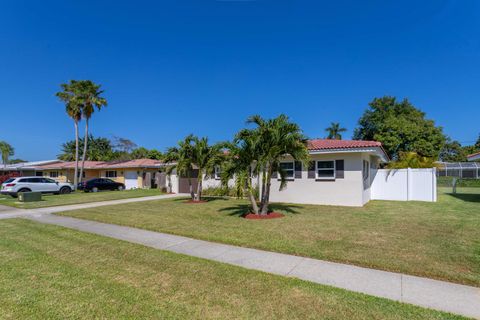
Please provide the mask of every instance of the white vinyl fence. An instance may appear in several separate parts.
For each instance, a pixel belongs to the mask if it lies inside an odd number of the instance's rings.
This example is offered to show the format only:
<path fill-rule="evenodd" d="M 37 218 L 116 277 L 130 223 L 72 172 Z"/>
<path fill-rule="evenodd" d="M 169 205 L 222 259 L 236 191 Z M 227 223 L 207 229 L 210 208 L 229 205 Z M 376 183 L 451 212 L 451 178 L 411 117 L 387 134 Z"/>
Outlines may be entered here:
<path fill-rule="evenodd" d="M 374 173 L 373 181 L 371 185 L 371 200 L 395 200 L 408 201 L 413 200 L 435 202 L 437 201 L 437 193 L 436 168 L 416 169 L 407 168 L 409 169 L 384 169 L 376 170 Z"/>

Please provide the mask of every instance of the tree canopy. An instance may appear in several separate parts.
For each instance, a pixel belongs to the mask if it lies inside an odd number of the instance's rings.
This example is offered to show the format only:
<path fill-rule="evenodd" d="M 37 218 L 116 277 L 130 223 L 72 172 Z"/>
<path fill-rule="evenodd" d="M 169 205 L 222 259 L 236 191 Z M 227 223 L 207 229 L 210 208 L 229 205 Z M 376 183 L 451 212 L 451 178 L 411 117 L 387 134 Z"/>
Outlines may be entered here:
<path fill-rule="evenodd" d="M 8 143 L 4 141 L 0 141 L 0 150 L 2 163 L 3 163 L 5 167 L 9 162 L 9 158 L 14 155 L 14 148 Z"/>
<path fill-rule="evenodd" d="M 111 143 L 109 139 L 100 137 L 96 139 L 93 135 L 89 135 L 86 159 L 92 161 L 105 161 L 114 160 L 117 155 L 113 148 Z M 69 161 L 75 161 L 75 140 L 65 142 L 62 146 L 62 153 L 57 156 L 58 160 Z M 79 142 L 79 149 L 83 148 L 84 144 L 84 139 L 80 137 Z"/>
<path fill-rule="evenodd" d="M 340 126 L 340 123 L 338 123 L 332 122 L 330 126 L 324 130 L 328 133 L 327 139 L 329 139 L 342 140 L 342 136 L 341 133 L 347 131 L 347 129 Z"/>
<path fill-rule="evenodd" d="M 435 125 L 434 121 L 425 118 L 425 113 L 413 106 L 406 98 L 398 103 L 395 97 L 386 96 L 381 98 L 376 98 L 369 103 L 369 107 L 364 113 L 359 121 L 359 125 L 355 130 L 354 135 L 354 139 L 359 140 L 373 140 L 381 142 L 386 151 L 392 159 L 397 159 L 400 152 L 416 152 L 421 156 L 437 158 L 443 147 L 446 139 L 441 127 Z"/>

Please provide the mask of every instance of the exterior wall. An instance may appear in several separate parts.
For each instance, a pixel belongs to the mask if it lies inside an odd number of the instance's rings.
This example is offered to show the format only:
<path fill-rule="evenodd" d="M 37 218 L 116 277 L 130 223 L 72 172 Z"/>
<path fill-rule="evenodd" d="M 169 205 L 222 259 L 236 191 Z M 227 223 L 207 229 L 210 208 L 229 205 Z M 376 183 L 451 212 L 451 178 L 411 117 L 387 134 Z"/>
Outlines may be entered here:
<path fill-rule="evenodd" d="M 203 189 L 212 188 L 217 188 L 222 186 L 221 180 L 219 179 L 210 178 L 206 179 L 204 174 L 203 177 Z M 228 184 L 229 188 L 230 187 L 234 186 L 235 182 L 235 180 L 233 179 L 229 179 Z"/>
<path fill-rule="evenodd" d="M 378 170 L 372 184 L 372 199 L 383 200 L 390 200 L 409 201 L 413 200 L 435 202 L 437 199 L 436 172 L 436 168 L 418 169 L 412 169 L 384 169 Z"/>
<path fill-rule="evenodd" d="M 311 160 L 344 160 L 344 178 L 332 180 L 317 180 L 308 178 L 308 168 L 302 165 L 302 178 L 289 181 L 285 190 L 279 191 L 280 181 L 272 178 L 270 200 L 274 202 L 299 203 L 306 204 L 331 205 L 354 206 L 360 206 L 364 205 L 362 170 L 362 160 L 365 155 L 362 153 L 332 153 L 330 154 L 323 154 L 311 155 Z"/>
<path fill-rule="evenodd" d="M 171 192 L 174 193 L 179 193 L 179 181 L 176 169 L 174 169 L 171 174 L 169 178 L 167 175 L 167 188 L 170 182 L 172 188 Z"/>

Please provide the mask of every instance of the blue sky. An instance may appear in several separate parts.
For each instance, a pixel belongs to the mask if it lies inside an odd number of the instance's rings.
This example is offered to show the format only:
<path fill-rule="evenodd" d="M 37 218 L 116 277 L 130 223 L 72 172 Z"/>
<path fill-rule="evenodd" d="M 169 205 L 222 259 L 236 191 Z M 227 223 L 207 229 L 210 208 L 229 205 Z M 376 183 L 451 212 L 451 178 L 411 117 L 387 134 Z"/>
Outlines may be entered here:
<path fill-rule="evenodd" d="M 325 127 L 334 120 L 349 129 L 344 138 L 349 138 L 360 116 L 374 97 L 389 95 L 408 98 L 454 138 L 466 144 L 473 142 L 480 132 L 480 1 L 279 1 L 223 1 L 203 0 L 180 1 L 3 1 L 0 5 L 0 107 L 1 113 L 0 139 L 10 142 L 16 148 L 16 157 L 32 160 L 54 158 L 60 151 L 61 143 L 73 137 L 73 125 L 54 95 L 61 83 L 73 79 L 90 79 L 102 85 L 110 106 L 93 116 L 92 129 L 94 136 L 119 136 L 131 139 L 139 145 L 163 150 L 190 133 L 209 137 L 213 141 L 229 139 L 242 127 L 247 116 L 255 113 L 269 118 L 284 112 L 299 123 L 309 137 L 323 137 Z"/>

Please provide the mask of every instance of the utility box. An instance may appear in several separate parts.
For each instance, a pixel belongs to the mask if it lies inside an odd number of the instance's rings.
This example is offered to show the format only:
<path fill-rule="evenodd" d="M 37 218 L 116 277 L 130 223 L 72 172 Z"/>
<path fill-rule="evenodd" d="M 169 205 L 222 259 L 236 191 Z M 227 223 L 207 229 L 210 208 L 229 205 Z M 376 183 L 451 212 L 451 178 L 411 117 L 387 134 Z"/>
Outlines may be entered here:
<path fill-rule="evenodd" d="M 18 200 L 21 202 L 30 202 L 41 201 L 42 199 L 42 193 L 40 192 L 21 192 L 19 193 L 18 194 Z"/>

